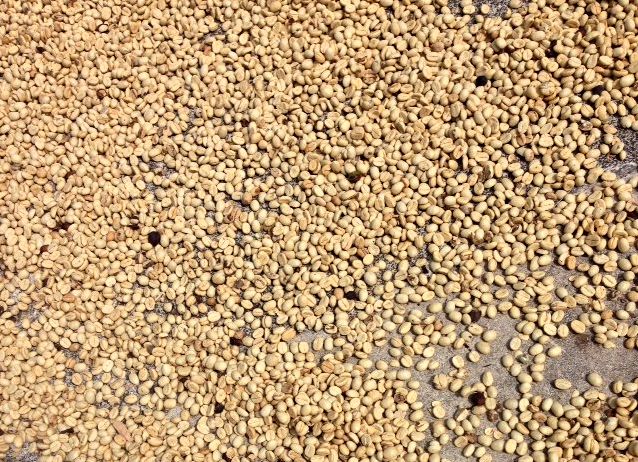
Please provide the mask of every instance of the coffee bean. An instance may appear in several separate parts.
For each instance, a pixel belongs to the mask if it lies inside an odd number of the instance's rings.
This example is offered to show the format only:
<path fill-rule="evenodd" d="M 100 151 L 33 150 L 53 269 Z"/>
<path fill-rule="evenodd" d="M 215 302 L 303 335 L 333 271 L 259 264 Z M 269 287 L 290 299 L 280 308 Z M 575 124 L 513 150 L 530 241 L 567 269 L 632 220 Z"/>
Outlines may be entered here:
<path fill-rule="evenodd" d="M 148 234 L 148 241 L 151 245 L 156 246 L 160 244 L 161 238 L 160 233 L 156 231 L 153 231 Z"/>
<path fill-rule="evenodd" d="M 468 398 L 472 406 L 480 406 L 484 405 L 486 401 L 486 397 L 484 393 L 482 392 L 478 392 L 478 391 L 470 394 Z"/>
<path fill-rule="evenodd" d="M 480 310 L 476 309 L 474 309 L 469 312 L 469 314 L 470 320 L 474 323 L 478 321 L 481 317 L 481 313 Z"/>
<path fill-rule="evenodd" d="M 356 291 L 346 291 L 344 295 L 347 300 L 356 301 L 360 300 Z"/>

